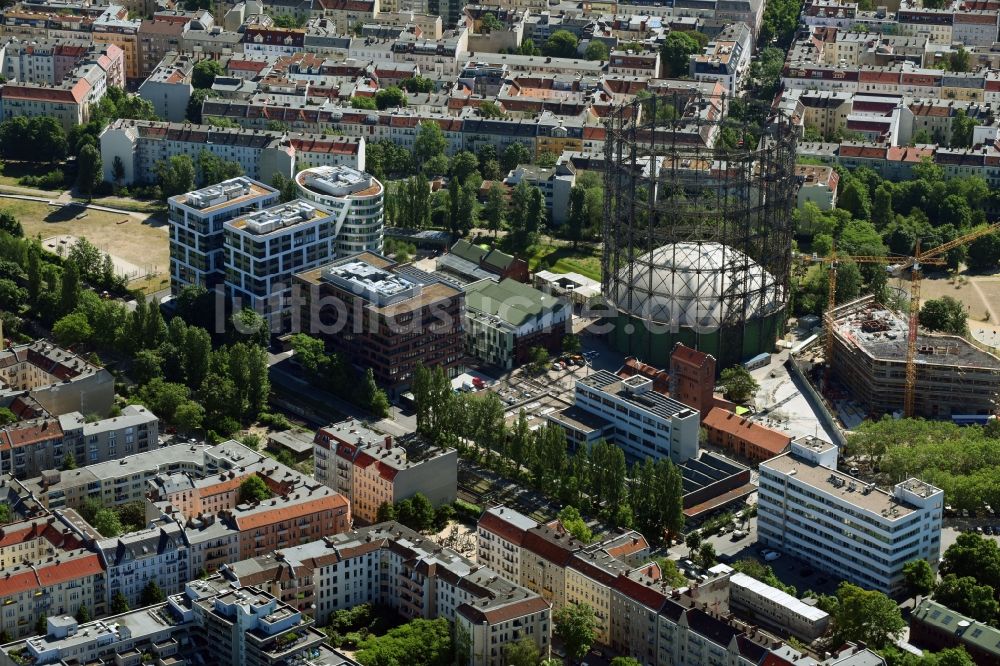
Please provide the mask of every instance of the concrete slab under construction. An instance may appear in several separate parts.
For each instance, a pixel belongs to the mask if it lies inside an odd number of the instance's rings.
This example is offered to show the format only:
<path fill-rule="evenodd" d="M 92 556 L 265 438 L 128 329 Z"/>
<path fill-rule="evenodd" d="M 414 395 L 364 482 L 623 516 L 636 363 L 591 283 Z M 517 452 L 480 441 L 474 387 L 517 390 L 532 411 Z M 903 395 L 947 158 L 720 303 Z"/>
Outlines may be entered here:
<path fill-rule="evenodd" d="M 871 295 L 834 309 L 834 339 L 832 365 L 834 378 L 849 389 L 850 397 L 862 405 L 872 415 L 897 412 L 902 408 L 905 388 L 908 321 L 876 302 Z M 958 415 L 982 415 L 995 413 L 1000 384 L 1000 358 L 979 348 L 959 336 L 920 333 L 917 338 L 915 409 L 916 415 L 932 418 L 947 418 Z"/>

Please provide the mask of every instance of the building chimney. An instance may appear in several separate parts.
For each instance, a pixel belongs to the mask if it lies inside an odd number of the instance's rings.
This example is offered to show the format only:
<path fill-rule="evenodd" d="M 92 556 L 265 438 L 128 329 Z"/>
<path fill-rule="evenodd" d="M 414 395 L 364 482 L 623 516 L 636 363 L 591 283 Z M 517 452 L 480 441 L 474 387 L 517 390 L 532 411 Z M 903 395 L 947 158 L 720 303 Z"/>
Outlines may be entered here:
<path fill-rule="evenodd" d="M 392 447 L 392 439 L 391 435 L 386 435 L 384 439 L 384 443 L 386 450 L 390 450 Z"/>

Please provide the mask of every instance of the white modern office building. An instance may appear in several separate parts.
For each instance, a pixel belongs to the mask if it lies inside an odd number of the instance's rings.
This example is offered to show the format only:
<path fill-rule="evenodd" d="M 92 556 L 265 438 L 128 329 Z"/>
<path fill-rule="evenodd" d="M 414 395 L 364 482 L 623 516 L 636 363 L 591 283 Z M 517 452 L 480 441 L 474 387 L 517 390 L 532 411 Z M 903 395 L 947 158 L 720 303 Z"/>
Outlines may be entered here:
<path fill-rule="evenodd" d="M 345 165 L 326 165 L 303 170 L 296 175 L 296 184 L 300 197 L 329 209 L 333 216 L 337 257 L 343 257 L 367 251 L 382 253 L 384 222 L 383 212 L 384 189 L 381 183 L 371 175 Z"/>
<path fill-rule="evenodd" d="M 698 457 L 700 420 L 698 411 L 653 390 L 653 380 L 640 375 L 622 378 L 606 370 L 600 370 L 576 382 L 575 405 L 589 413 L 600 417 L 612 423 L 614 439 L 628 457 L 639 460 L 649 457 L 656 460 L 668 457 L 676 464 Z"/>
<path fill-rule="evenodd" d="M 276 320 L 292 309 L 289 301 L 293 275 L 298 272 L 317 267 L 334 259 L 337 218 L 333 211 L 312 202 L 295 200 L 251 213 L 224 223 L 225 275 L 227 293 L 239 308 L 251 308 L 271 319 L 273 331 Z"/>
<path fill-rule="evenodd" d="M 224 223 L 278 202 L 279 194 L 276 190 L 250 178 L 241 176 L 191 192 L 168 198 L 168 218 L 170 225 L 170 247 L 171 293 L 177 295 L 186 285 L 200 285 L 211 288 L 225 279 Z"/>
<path fill-rule="evenodd" d="M 818 568 L 864 587 L 893 594 L 903 589 L 903 566 L 913 559 L 926 559 L 936 568 L 940 555 L 940 540 L 944 500 L 943 491 L 924 482 L 912 478 L 895 485 L 890 493 L 837 471 L 837 446 L 813 437 L 804 437 L 792 441 L 790 452 L 761 463 L 759 469 L 758 542 L 799 558 Z"/>

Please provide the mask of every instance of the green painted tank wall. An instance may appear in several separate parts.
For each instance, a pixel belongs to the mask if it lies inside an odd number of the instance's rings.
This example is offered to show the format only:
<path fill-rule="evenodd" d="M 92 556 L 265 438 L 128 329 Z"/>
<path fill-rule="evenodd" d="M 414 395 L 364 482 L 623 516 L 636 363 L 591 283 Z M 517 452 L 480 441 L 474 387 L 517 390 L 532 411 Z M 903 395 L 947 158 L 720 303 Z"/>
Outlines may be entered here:
<path fill-rule="evenodd" d="M 608 342 L 615 350 L 661 368 L 669 367 L 669 356 L 674 344 L 678 342 L 712 355 L 717 359 L 717 367 L 719 371 L 749 359 L 763 352 L 774 352 L 776 340 L 784 334 L 786 313 L 784 307 L 768 316 L 747 321 L 743 326 L 730 326 L 711 333 L 698 333 L 684 326 L 675 332 L 659 331 L 654 325 L 652 333 L 643 320 L 623 312 L 606 320 L 613 328 L 608 334 Z"/>

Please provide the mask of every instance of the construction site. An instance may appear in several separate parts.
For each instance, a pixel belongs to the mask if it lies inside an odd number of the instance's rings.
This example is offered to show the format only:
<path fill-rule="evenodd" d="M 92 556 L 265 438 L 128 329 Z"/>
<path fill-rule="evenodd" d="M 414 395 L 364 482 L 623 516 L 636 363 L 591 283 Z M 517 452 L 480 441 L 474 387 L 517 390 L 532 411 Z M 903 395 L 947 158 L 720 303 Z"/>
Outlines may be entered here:
<path fill-rule="evenodd" d="M 905 403 L 909 321 L 879 303 L 870 295 L 836 307 L 828 313 L 832 327 L 831 370 L 837 384 L 827 387 L 827 398 L 833 401 L 847 399 L 859 404 L 870 416 L 900 412 Z M 913 416 L 940 419 L 991 415 L 995 413 L 1000 382 L 1000 358 L 982 350 L 960 336 L 917 332 L 915 344 L 913 390 Z"/>

